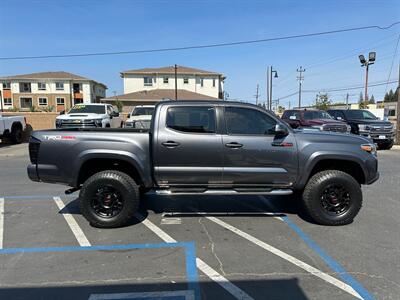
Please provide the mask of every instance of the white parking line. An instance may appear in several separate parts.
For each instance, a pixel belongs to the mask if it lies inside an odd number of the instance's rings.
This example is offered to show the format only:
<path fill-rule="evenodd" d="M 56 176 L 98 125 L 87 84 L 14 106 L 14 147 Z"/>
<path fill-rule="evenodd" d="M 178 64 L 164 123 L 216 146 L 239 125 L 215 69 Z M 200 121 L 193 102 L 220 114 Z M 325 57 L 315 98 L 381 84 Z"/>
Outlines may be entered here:
<path fill-rule="evenodd" d="M 4 225 L 4 198 L 0 198 L 0 249 L 4 248 L 3 247 L 3 243 Z"/>
<path fill-rule="evenodd" d="M 217 218 L 213 217 L 207 217 L 205 218 L 240 236 L 273 254 L 278 256 L 287 261 L 299 267 L 313 275 L 331 284 L 352 295 L 362 300 L 362 298 L 352 287 L 341 281 L 325 273 L 318 269 L 313 267 L 286 253 L 256 238 L 227 223 Z"/>
<path fill-rule="evenodd" d="M 60 210 L 61 211 L 62 210 L 66 211 L 62 213 L 70 228 L 77 240 L 80 246 L 91 246 L 90 242 L 88 240 L 80 227 L 73 216 L 73 215 L 69 214 L 66 207 L 64 203 L 61 199 L 60 197 L 53 197 L 53 198 L 57 205 Z"/>
<path fill-rule="evenodd" d="M 196 257 L 196 262 L 197 268 L 211 279 L 217 283 L 226 290 L 237 299 L 246 300 L 255 300 L 242 290 L 232 283 L 226 278 L 221 275 L 215 270 L 203 261 L 200 258 Z M 145 219 L 140 215 L 136 215 L 138 219 L 144 219 L 142 222 L 144 225 L 152 231 L 163 240 L 168 243 L 176 243 L 177 241 L 170 236 L 164 231 L 153 223 L 147 219 Z"/>

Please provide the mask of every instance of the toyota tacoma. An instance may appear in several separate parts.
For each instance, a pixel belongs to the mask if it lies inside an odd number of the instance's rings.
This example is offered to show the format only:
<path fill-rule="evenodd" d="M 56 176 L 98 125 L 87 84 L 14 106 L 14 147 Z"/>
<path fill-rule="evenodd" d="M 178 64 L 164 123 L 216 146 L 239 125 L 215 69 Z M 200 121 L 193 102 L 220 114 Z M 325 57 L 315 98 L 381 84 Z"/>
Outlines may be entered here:
<path fill-rule="evenodd" d="M 314 222 L 327 225 L 341 225 L 350 223 L 358 213 L 362 205 L 361 185 L 374 183 L 379 177 L 375 146 L 369 138 L 331 132 L 309 131 L 293 129 L 274 115 L 260 107 L 244 103 L 220 101 L 163 101 L 156 106 L 150 129 L 81 128 L 37 131 L 32 133 L 29 146 L 31 164 L 27 168 L 29 178 L 34 181 L 65 184 L 70 187 L 67 194 L 80 189 L 79 195 L 81 212 L 93 227 L 117 227 L 126 224 L 137 210 L 143 194 L 149 192 L 165 195 L 236 195 L 245 194 L 268 195 L 282 195 L 299 194 L 304 210 Z"/>

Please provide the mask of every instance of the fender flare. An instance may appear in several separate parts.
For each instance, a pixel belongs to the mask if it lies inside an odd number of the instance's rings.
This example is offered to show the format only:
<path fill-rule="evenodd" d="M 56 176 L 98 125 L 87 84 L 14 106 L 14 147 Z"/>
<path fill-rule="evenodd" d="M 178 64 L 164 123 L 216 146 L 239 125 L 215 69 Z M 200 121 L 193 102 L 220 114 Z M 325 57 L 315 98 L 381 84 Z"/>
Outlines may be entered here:
<path fill-rule="evenodd" d="M 74 175 L 72 179 L 72 186 L 78 186 L 78 182 L 80 171 L 84 163 L 92 159 L 116 159 L 125 161 L 134 167 L 139 175 L 143 183 L 146 185 L 146 180 L 144 172 L 144 167 L 139 157 L 133 153 L 125 151 L 104 149 L 92 149 L 81 152 L 73 164 L 73 173 Z"/>

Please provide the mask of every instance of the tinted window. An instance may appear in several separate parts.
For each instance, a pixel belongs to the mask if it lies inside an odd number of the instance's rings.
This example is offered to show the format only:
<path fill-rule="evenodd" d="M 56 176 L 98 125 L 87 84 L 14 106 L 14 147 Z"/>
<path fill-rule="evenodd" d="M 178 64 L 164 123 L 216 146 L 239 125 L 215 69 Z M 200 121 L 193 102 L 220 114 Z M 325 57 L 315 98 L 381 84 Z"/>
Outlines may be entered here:
<path fill-rule="evenodd" d="M 132 115 L 132 116 L 145 115 L 152 115 L 154 111 L 154 107 L 137 107 L 133 110 Z"/>
<path fill-rule="evenodd" d="M 300 113 L 297 111 L 285 111 L 282 117 L 282 119 L 290 119 L 299 120 L 300 118 Z"/>
<path fill-rule="evenodd" d="M 327 112 L 321 111 L 305 111 L 304 114 L 304 119 L 308 120 L 315 119 L 332 119 L 331 114 L 330 116 Z"/>
<path fill-rule="evenodd" d="M 105 106 L 101 105 L 88 105 L 78 104 L 71 108 L 72 109 L 68 112 L 71 113 L 87 113 L 104 114 L 105 112 Z"/>
<path fill-rule="evenodd" d="M 215 133 L 215 112 L 214 108 L 210 107 L 172 107 L 168 109 L 167 115 L 167 119 L 166 123 L 167 127 L 180 131 L 184 132 L 207 133 Z"/>
<path fill-rule="evenodd" d="M 370 112 L 365 110 L 346 110 L 345 113 L 348 119 L 370 119 L 375 120 L 378 118 Z"/>
<path fill-rule="evenodd" d="M 252 109 L 231 107 L 225 107 L 225 117 L 227 130 L 228 134 L 256 134 L 260 135 L 269 134 L 275 134 L 275 129 L 276 121 L 272 118 L 265 114 L 257 110 Z"/>

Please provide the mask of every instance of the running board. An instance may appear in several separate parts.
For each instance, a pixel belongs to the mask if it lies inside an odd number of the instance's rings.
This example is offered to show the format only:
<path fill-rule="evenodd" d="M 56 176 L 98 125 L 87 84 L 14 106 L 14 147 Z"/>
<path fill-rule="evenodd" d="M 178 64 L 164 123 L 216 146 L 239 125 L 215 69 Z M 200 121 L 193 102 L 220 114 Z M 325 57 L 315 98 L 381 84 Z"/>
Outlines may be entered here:
<path fill-rule="evenodd" d="M 177 190 L 163 189 L 158 189 L 160 190 L 155 190 L 155 194 L 160 195 L 292 195 L 293 191 L 289 189 L 285 189 L 257 190 L 245 190 L 243 189 L 239 191 L 238 190 L 228 189 L 226 190 L 220 189 L 200 190 L 196 191 L 188 189 L 187 190 L 181 189 Z"/>

